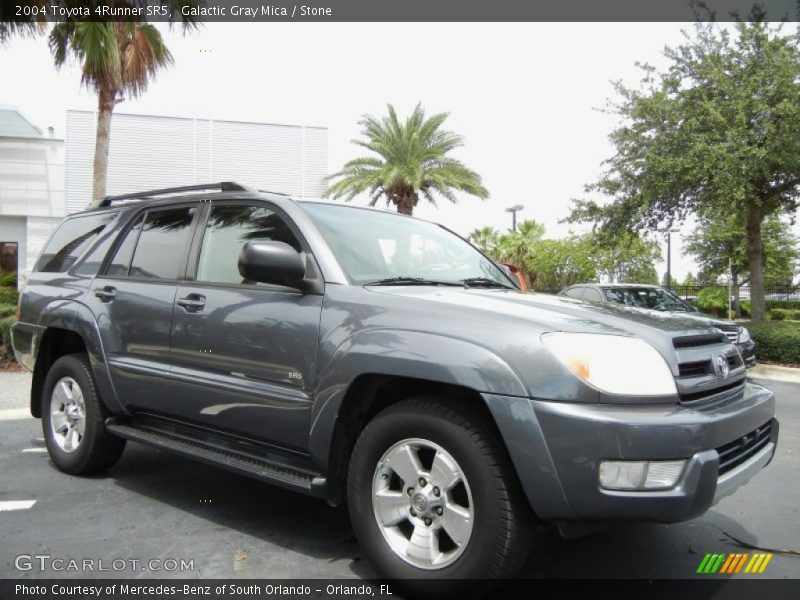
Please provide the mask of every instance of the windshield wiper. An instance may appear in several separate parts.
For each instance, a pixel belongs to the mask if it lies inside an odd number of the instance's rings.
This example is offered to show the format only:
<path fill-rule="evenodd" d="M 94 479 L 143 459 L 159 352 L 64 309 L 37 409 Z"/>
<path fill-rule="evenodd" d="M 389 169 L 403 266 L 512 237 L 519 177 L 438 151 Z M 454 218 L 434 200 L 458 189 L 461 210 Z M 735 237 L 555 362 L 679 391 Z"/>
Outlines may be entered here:
<path fill-rule="evenodd" d="M 479 277 L 473 277 L 460 280 L 461 283 L 468 287 L 502 288 L 505 289 L 513 289 L 511 286 L 505 285 L 491 278 Z"/>
<path fill-rule="evenodd" d="M 363 285 L 382 285 L 386 286 L 393 285 L 401 286 L 406 285 L 421 285 L 444 286 L 451 286 L 462 287 L 462 283 L 432 280 L 422 278 L 401 276 L 369 282 Z"/>

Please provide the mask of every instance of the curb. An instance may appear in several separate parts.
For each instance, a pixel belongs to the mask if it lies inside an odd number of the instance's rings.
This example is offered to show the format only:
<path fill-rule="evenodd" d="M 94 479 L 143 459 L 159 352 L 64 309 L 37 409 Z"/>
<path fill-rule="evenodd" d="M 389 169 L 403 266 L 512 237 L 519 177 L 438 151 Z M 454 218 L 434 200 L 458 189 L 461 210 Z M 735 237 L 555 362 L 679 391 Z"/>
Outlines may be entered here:
<path fill-rule="evenodd" d="M 781 366 L 765 364 L 758 364 L 747 371 L 748 378 L 752 378 L 795 383 L 800 383 L 800 368 L 785 367 Z"/>

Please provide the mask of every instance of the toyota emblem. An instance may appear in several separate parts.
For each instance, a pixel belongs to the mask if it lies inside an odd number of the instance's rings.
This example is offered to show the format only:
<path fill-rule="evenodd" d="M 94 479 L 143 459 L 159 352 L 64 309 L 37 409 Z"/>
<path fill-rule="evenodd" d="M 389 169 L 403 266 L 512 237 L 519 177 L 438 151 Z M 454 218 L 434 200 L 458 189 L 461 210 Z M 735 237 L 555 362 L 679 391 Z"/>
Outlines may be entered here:
<path fill-rule="evenodd" d="M 728 376 L 729 372 L 729 366 L 727 358 L 725 356 L 719 355 L 716 360 L 717 366 L 717 370 L 719 374 L 720 378 L 724 379 Z"/>

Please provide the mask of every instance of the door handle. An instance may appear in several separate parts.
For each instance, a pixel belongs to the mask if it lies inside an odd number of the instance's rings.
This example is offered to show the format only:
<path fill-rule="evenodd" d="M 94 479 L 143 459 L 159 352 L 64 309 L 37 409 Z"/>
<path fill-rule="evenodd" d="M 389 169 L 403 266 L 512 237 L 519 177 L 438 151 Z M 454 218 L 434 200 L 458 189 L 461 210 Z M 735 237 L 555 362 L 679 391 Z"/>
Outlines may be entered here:
<path fill-rule="evenodd" d="M 204 296 L 197 294 L 190 294 L 186 297 L 178 299 L 176 303 L 188 312 L 199 312 L 204 308 L 206 300 Z"/>
<path fill-rule="evenodd" d="M 117 288 L 110 286 L 106 286 L 95 290 L 94 294 L 103 302 L 111 302 L 115 297 L 117 293 Z"/>

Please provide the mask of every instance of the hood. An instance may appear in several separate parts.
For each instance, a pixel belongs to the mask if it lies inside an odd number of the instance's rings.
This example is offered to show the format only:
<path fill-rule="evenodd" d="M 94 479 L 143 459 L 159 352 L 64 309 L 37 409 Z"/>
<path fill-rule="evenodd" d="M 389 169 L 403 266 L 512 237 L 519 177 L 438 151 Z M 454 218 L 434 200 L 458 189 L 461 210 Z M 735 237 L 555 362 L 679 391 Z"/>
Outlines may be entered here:
<path fill-rule="evenodd" d="M 586 386 L 564 386 L 560 376 L 565 369 L 539 342 L 541 334 L 559 331 L 629 336 L 644 340 L 661 353 L 675 377 L 679 395 L 689 398 L 720 385 L 714 366 L 718 360 L 728 360 L 734 383 L 743 377 L 744 367 L 736 358 L 738 354 L 722 331 L 706 319 L 604 303 L 590 303 L 570 298 L 511 290 L 433 286 L 364 286 L 359 292 L 384 297 L 362 300 L 374 313 L 372 320 L 385 329 L 404 328 L 467 341 L 488 350 L 512 367 L 526 383 L 530 396 L 558 400 L 581 398 L 585 401 L 604 401 L 605 396 Z"/>
<path fill-rule="evenodd" d="M 512 290 L 448 287 L 404 286 L 391 287 L 368 287 L 373 292 L 453 306 L 453 310 L 485 311 L 505 321 L 522 320 L 538 325 L 542 331 L 565 331 L 630 335 L 643 338 L 658 346 L 671 345 L 672 338 L 687 335 L 700 335 L 720 332 L 717 327 L 705 319 L 643 309 L 634 309 L 610 303 L 590 303 L 570 298 Z"/>
<path fill-rule="evenodd" d="M 740 326 L 732 322 L 723 320 L 708 314 L 692 312 L 693 313 L 675 312 L 670 312 L 671 315 L 681 316 L 701 322 L 713 327 L 716 327 L 724 331 L 738 331 Z"/>

